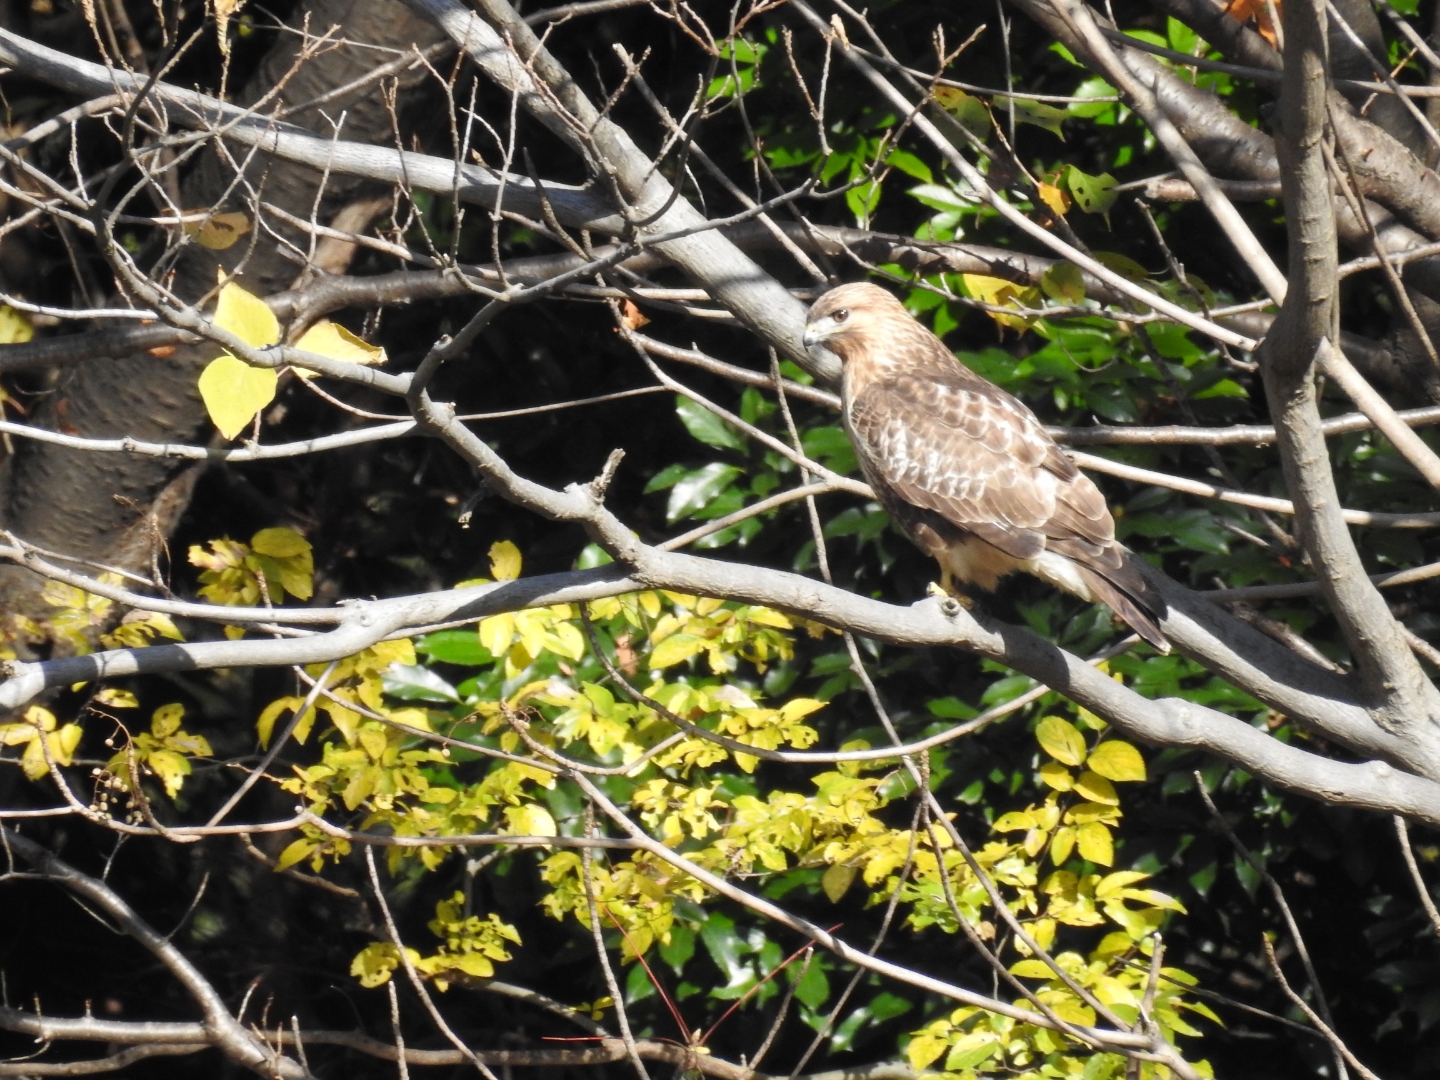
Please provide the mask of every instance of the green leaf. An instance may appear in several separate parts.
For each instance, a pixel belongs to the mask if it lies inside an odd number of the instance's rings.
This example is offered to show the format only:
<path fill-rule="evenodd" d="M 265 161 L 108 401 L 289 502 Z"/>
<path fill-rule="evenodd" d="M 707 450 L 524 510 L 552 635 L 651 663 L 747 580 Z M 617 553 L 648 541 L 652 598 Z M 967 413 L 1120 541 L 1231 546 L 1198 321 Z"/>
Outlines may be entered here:
<path fill-rule="evenodd" d="M 680 518 L 692 515 L 701 510 L 724 491 L 742 473 L 738 467 L 716 462 L 696 470 L 674 484 L 667 506 L 667 522 L 673 522 Z"/>
<path fill-rule="evenodd" d="M 429 668 L 418 665 L 393 664 L 382 673 L 383 688 L 387 694 L 405 700 L 418 700 L 442 703 L 458 703 L 460 698 L 454 687 Z"/>
<path fill-rule="evenodd" d="M 802 437 L 802 449 L 807 457 L 842 475 L 846 475 L 857 470 L 858 464 L 851 441 L 841 427 L 830 425 L 808 429 Z"/>
<path fill-rule="evenodd" d="M 714 413 L 686 397 L 677 396 L 676 411 L 685 427 L 694 438 L 708 445 L 728 449 L 743 450 L 746 444 L 744 438 L 737 430 Z"/>
<path fill-rule="evenodd" d="M 932 182 L 933 178 L 932 172 L 928 165 L 913 154 L 898 149 L 891 152 L 886 159 L 886 164 L 914 178 L 926 183 Z"/>
<path fill-rule="evenodd" d="M 1134 282 L 1142 282 L 1150 277 L 1149 271 L 1142 265 L 1133 259 L 1120 253 L 1100 251 L 1092 252 L 1093 257 L 1104 266 L 1113 272 Z"/>
<path fill-rule="evenodd" d="M 416 650 L 436 661 L 465 666 L 484 666 L 494 662 L 494 657 L 478 643 L 476 634 L 471 630 L 456 629 L 437 631 L 423 637 L 415 643 Z"/>
<path fill-rule="evenodd" d="M 1114 190 L 1117 180 L 1108 173 L 1092 176 L 1071 165 L 1066 168 L 1061 180 L 1076 204 L 1086 213 L 1097 214 L 1107 214 L 1118 199 L 1118 195 Z"/>
<path fill-rule="evenodd" d="M 1043 292 L 1052 299 L 1066 304 L 1080 304 L 1086 297 L 1083 275 L 1079 267 L 1067 261 L 1059 261 L 1045 271 L 1040 280 L 1040 285 Z"/>
<path fill-rule="evenodd" d="M 803 974 L 795 985 L 795 997 L 812 1009 L 817 1009 L 830 997 L 830 987 L 827 976 L 817 954 L 803 970 Z M 804 964 L 803 959 L 799 963 Z"/>
<path fill-rule="evenodd" d="M 680 480 L 690 474 L 690 468 L 682 463 L 675 463 L 662 470 L 649 481 L 644 489 L 646 494 L 672 487 Z"/>
<path fill-rule="evenodd" d="M 1012 101 L 1016 122 L 1040 127 L 1063 139 L 1062 121 L 1068 116 L 1065 110 L 1040 102 L 1022 98 L 1013 98 L 1003 95 L 997 95 L 993 100 L 993 107 L 997 116 L 1007 115 Z"/>

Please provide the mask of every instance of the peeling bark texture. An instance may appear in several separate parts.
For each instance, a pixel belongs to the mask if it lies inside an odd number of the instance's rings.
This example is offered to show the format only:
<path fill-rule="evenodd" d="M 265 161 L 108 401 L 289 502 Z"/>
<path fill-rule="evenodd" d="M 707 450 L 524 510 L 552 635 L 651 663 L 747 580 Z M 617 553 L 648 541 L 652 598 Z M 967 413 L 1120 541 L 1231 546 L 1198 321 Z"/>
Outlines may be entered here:
<path fill-rule="evenodd" d="M 0 525 L 35 544 L 137 571 L 147 570 L 157 543 L 178 522 L 197 474 L 165 459 L 91 454 L 25 441 L 5 463 L 0 488 Z M 129 436 L 162 441 L 189 442 L 205 437 L 208 421 L 195 384 L 201 369 L 216 354 L 214 345 L 181 346 L 166 358 L 144 354 L 87 360 L 71 368 L 35 412 L 36 425 L 100 438 Z M 290 21 L 297 30 L 307 17 L 312 35 L 336 26 L 335 37 L 401 49 L 413 44 L 425 48 L 443 37 L 430 21 L 410 15 L 400 4 L 351 4 L 344 0 L 310 0 Z M 179 262 L 174 286 L 182 299 L 194 302 L 215 284 L 218 267 L 232 270 L 244 259 L 240 279 L 246 289 L 261 296 L 286 288 L 301 268 L 279 254 L 277 243 L 241 243 L 221 253 L 190 245 Z M 347 98 L 295 114 L 290 121 L 329 135 L 327 119 L 346 114 L 340 137 L 365 143 L 393 143 L 392 123 L 378 82 Z M 376 65 L 375 51 L 343 44 L 305 62 L 277 97 L 280 106 L 303 102 L 361 77 Z M 308 219 L 322 175 L 312 168 L 256 154 L 246 173 L 265 200 Z M 209 147 L 183 182 L 185 208 L 213 205 L 233 182 L 230 167 Z M 0 566 L 0 609 L 42 619 L 50 609 L 40 596 L 44 580 L 21 567 Z M 284 34 L 239 97 L 244 103 L 258 100 L 289 72 L 303 40 L 298 34 Z M 367 184 L 362 180 L 331 174 L 318 219 L 326 221 Z M 420 80 L 414 73 L 402 79 L 401 89 L 414 91 Z M 246 209 L 234 193 L 223 209 Z"/>

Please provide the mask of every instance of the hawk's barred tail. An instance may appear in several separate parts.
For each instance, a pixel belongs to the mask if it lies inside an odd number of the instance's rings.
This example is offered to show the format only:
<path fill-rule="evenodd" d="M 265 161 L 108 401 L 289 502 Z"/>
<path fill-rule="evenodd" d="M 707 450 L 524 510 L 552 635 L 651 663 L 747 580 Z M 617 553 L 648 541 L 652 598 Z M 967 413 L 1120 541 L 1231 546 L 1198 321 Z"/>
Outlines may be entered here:
<path fill-rule="evenodd" d="M 1137 557 L 1127 550 L 1124 564 L 1118 569 L 1102 571 L 1092 566 L 1076 565 L 1095 598 L 1106 604 L 1139 635 L 1160 653 L 1168 654 L 1171 648 L 1157 621 L 1167 611 L 1164 600 L 1134 564 Z"/>

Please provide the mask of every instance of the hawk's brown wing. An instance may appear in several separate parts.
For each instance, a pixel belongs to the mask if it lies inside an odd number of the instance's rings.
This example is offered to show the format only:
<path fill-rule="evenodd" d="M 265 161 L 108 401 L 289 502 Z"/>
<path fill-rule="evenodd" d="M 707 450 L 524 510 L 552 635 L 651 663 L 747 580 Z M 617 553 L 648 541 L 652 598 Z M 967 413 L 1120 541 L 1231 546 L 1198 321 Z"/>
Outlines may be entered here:
<path fill-rule="evenodd" d="M 1028 408 L 1004 391 L 959 368 L 944 372 L 900 373 L 866 385 L 849 404 L 848 423 L 867 477 L 885 501 L 898 501 L 929 510 L 1017 559 L 1032 559 L 1048 548 L 1084 561 L 1107 562 L 1114 539 L 1113 523 L 1102 495 L 1055 444 Z"/>

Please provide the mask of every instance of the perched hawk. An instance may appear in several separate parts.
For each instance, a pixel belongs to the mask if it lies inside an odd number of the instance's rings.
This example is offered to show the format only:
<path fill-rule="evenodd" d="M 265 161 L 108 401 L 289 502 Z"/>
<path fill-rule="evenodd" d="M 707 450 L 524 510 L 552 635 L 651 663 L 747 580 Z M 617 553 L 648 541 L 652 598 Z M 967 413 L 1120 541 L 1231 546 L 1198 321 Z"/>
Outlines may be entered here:
<path fill-rule="evenodd" d="M 1113 520 L 1101 493 L 1049 436 L 1033 413 L 1016 398 L 967 369 L 886 290 L 868 283 L 842 285 L 824 294 L 810 310 L 804 339 L 806 346 L 823 345 L 843 361 L 843 418 L 864 473 L 883 507 L 915 544 L 939 562 L 946 591 L 954 580 L 990 591 L 1002 576 L 1021 569 L 1085 600 L 1104 602 L 1148 642 L 1163 652 L 1170 651 L 1157 622 L 1166 609 L 1162 598 L 1138 570 L 1136 557 L 1115 540 Z"/>

